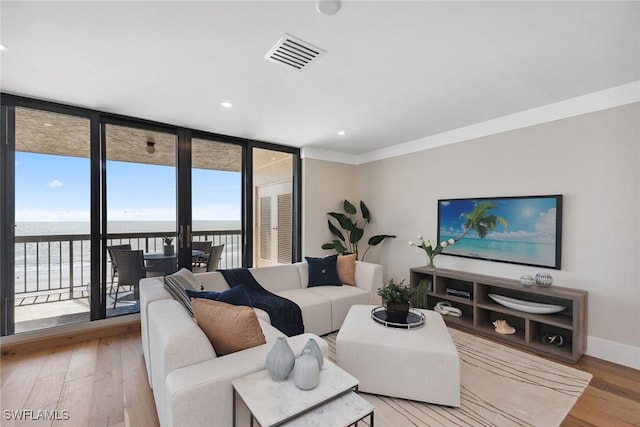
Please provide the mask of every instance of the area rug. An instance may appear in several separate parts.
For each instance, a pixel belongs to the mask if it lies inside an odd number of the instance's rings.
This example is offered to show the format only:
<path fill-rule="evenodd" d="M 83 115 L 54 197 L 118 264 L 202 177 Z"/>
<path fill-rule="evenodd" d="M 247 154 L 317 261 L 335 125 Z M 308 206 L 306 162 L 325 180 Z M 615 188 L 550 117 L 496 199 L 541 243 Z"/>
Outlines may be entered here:
<path fill-rule="evenodd" d="M 375 427 L 429 426 L 533 426 L 548 427 L 559 426 L 591 380 L 591 374 L 469 334 L 450 328 L 450 332 L 459 352 L 461 363 L 461 408 L 453 408 L 364 393 L 360 394 L 375 407 Z M 335 362 L 335 340 L 337 332 L 324 337 L 328 342 L 331 350 L 330 357 Z"/>

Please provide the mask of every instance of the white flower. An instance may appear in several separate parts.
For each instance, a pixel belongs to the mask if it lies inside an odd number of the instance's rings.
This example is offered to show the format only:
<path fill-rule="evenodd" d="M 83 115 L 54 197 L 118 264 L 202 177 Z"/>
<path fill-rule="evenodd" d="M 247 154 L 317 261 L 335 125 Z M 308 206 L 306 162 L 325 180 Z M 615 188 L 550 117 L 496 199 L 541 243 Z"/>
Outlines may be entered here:
<path fill-rule="evenodd" d="M 421 240 L 423 239 L 423 236 L 420 234 L 419 235 L 418 233 L 417 238 Z"/>
<path fill-rule="evenodd" d="M 452 237 L 451 240 L 450 238 L 448 242 L 449 244 L 450 245 L 454 245 L 455 243 L 455 241 Z"/>
<path fill-rule="evenodd" d="M 411 241 L 410 241 L 407 243 L 411 246 L 414 246 L 414 243 Z"/>
<path fill-rule="evenodd" d="M 446 241 L 444 241 L 440 243 L 440 247 L 441 246 L 444 248 L 448 245 Z"/>

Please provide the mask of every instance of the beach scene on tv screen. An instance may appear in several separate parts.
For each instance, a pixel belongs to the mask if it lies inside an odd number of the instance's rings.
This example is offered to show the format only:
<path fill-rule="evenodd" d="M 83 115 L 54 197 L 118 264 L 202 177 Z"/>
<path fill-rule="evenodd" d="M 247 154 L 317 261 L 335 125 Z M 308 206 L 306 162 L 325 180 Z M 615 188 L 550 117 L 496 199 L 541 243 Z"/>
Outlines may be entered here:
<path fill-rule="evenodd" d="M 439 240 L 459 239 L 455 245 L 446 247 L 442 254 L 457 255 L 485 259 L 541 266 L 556 267 L 557 198 L 553 197 L 525 197 L 521 198 L 471 199 L 439 200 Z M 484 215 L 497 217 L 494 230 L 487 230 L 485 236 L 481 237 L 475 229 L 468 229 L 468 216 L 472 214 L 480 203 L 487 203 L 491 206 Z"/>

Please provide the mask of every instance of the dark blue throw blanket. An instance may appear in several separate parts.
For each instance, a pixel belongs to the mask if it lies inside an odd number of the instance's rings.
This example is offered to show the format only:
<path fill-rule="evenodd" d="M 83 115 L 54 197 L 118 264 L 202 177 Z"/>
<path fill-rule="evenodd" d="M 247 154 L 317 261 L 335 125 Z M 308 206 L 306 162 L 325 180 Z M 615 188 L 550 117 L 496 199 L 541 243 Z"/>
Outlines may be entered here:
<path fill-rule="evenodd" d="M 252 305 L 265 311 L 269 314 L 272 325 L 288 336 L 298 335 L 304 333 L 304 326 L 300 307 L 292 301 L 274 294 L 263 288 L 256 280 L 249 270 L 245 268 L 238 268 L 234 269 L 219 270 L 231 288 L 243 284 L 251 300 Z"/>

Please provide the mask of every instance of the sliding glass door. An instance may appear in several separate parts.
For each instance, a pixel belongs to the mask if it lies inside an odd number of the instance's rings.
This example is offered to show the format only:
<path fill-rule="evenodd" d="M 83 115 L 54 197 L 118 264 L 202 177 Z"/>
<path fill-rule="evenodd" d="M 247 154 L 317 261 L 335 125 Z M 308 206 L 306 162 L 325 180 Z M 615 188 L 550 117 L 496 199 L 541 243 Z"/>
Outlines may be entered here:
<path fill-rule="evenodd" d="M 146 277 L 171 274 L 178 269 L 176 243 L 177 232 L 176 175 L 176 135 L 151 128 L 106 124 L 104 134 L 103 204 L 106 217 L 102 225 L 106 249 L 106 265 L 102 268 L 106 274 L 106 315 L 110 317 L 139 311 L 139 292 L 130 282 L 131 272 L 128 264 L 118 266 L 115 256 L 136 258 L 137 254 L 128 251 L 142 251 Z"/>
<path fill-rule="evenodd" d="M 191 140 L 191 220 L 192 249 L 205 251 L 203 257 L 196 256 L 193 263 L 194 271 L 214 270 L 220 268 L 234 268 L 243 266 L 242 213 L 243 149 L 241 145 L 223 142 L 203 137 L 198 137 Z M 212 251 L 216 259 L 210 259 Z"/>
<path fill-rule="evenodd" d="M 3 94 L 1 100 L 0 189 L 0 333 L 6 335 L 133 313 L 139 310 L 138 278 L 131 279 L 124 261 L 118 262 L 113 252 L 137 252 L 140 277 L 163 276 L 185 267 L 196 271 L 290 263 L 300 259 L 299 153 L 297 149 L 204 132 Z"/>
<path fill-rule="evenodd" d="M 10 274 L 3 274 L 4 330 L 16 333 L 56 326 L 62 321 L 67 324 L 89 321 L 89 294 L 91 290 L 90 197 L 90 122 L 88 118 L 28 108 L 16 107 L 14 111 L 12 147 L 4 147 L 2 166 L 13 172 L 12 185 L 3 190 L 12 194 L 13 200 L 3 204 L 3 214 L 12 217 L 12 224 L 7 224 L 13 252 L 11 257 L 4 257 L 4 266 Z M 11 165 L 6 163 L 10 149 L 14 157 Z"/>

